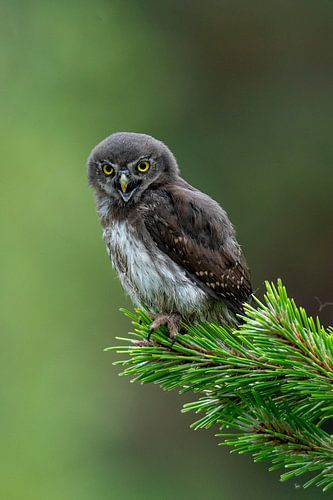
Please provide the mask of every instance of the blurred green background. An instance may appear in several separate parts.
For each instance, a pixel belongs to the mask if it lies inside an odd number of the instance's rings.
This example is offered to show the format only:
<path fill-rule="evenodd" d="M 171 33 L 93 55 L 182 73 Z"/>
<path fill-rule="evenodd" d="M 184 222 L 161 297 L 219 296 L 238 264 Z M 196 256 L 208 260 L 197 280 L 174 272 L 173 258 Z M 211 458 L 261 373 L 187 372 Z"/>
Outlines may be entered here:
<path fill-rule="evenodd" d="M 131 327 L 118 311 L 119 306 L 130 306 L 107 259 L 91 193 L 86 182 L 85 162 L 91 148 L 104 137 L 118 130 L 146 132 L 164 140 L 177 155 L 185 179 L 217 199 L 226 208 L 236 228 L 251 267 L 255 287 L 261 296 L 264 280 L 282 277 L 290 293 L 314 315 L 319 311 L 319 302 L 333 302 L 332 162 L 333 6 L 331 1 L 168 1 L 2 1 L 0 5 L 1 127 L 1 346 L 1 499 L 49 500 L 222 499 L 321 499 L 319 491 L 302 491 L 295 482 L 279 483 L 277 474 L 266 472 L 267 465 L 254 465 L 250 457 L 239 457 L 218 446 L 214 433 L 188 429 L 195 416 L 178 413 L 184 400 L 176 393 L 164 393 L 156 387 L 132 385 L 111 364 L 118 356 L 102 351 Z M 333 306 L 326 307 L 320 314 L 325 324 L 333 322 Z"/>

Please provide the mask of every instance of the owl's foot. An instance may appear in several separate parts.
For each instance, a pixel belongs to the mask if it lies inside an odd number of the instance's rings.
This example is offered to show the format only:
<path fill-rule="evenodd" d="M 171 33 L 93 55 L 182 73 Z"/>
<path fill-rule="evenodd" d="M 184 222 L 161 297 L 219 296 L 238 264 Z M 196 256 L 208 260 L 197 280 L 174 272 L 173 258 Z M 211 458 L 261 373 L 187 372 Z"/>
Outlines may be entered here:
<path fill-rule="evenodd" d="M 171 313 L 169 314 L 160 314 L 156 315 L 150 327 L 147 339 L 149 341 L 152 334 L 156 330 L 163 325 L 167 326 L 170 338 L 174 344 L 176 339 L 182 319 L 181 315 L 178 313 Z"/>

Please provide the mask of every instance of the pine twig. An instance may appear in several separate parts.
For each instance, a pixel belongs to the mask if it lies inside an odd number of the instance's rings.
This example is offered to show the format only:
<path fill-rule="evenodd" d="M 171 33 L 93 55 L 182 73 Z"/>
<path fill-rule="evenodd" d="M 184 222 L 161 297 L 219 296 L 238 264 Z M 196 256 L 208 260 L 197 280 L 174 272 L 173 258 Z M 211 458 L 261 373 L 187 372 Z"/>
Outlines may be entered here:
<path fill-rule="evenodd" d="M 280 476 L 283 481 L 307 473 L 314 473 L 303 487 L 313 485 L 321 487 L 325 491 L 333 486 L 333 437 L 322 429 L 324 423 L 333 419 L 333 332 L 331 328 L 326 331 L 317 319 L 313 320 L 289 298 L 280 280 L 277 285 L 266 283 L 267 290 L 263 303 L 255 298 L 256 306 L 246 305 L 242 324 L 238 330 L 212 323 L 189 326 L 187 335 L 179 335 L 176 343 L 172 344 L 163 327 L 156 332 L 150 343 L 146 340 L 151 320 L 144 311 L 138 310 L 136 314 L 124 311 L 132 320 L 135 328 L 130 338 L 117 338 L 125 342 L 124 346 L 107 348 L 127 356 L 125 360 L 115 362 L 125 367 L 122 374 L 142 383 L 155 383 L 168 390 L 179 389 L 181 393 L 189 391 L 200 394 L 199 400 L 184 405 L 183 412 L 193 411 L 204 415 L 191 426 L 194 428 L 208 428 L 215 424 L 219 425 L 222 432 L 218 436 L 224 439 L 223 444 L 233 446 L 233 450 L 239 453 L 251 453 L 256 461 L 272 461 L 271 470 L 285 468 L 289 470 Z M 229 433 L 230 427 L 238 432 Z"/>

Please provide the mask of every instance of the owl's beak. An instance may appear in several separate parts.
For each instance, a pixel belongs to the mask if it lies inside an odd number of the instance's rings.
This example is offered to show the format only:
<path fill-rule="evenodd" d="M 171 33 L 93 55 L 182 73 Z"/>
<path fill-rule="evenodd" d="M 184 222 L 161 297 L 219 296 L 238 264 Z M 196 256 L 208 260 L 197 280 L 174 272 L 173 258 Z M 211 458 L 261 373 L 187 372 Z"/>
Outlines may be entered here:
<path fill-rule="evenodd" d="M 128 202 L 136 190 L 138 186 L 133 184 L 135 183 L 133 181 L 127 173 L 123 172 L 121 172 L 118 181 L 118 191 L 120 195 L 124 202 Z"/>
<path fill-rule="evenodd" d="M 126 193 L 127 187 L 129 182 L 129 178 L 126 174 L 122 173 L 120 177 L 119 182 L 121 189 L 122 193 Z"/>

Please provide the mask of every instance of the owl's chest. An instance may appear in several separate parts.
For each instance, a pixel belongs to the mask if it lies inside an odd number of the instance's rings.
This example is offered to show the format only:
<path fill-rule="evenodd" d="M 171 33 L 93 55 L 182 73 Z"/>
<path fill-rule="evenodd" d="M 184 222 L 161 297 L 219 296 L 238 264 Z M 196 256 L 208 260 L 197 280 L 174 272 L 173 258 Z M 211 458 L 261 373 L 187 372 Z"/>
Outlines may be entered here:
<path fill-rule="evenodd" d="M 137 305 L 144 305 L 150 309 L 156 311 L 176 310 L 186 314 L 196 309 L 205 300 L 205 293 L 187 277 L 184 270 L 158 249 L 154 242 L 144 228 L 140 229 L 135 228 L 126 222 L 113 222 L 104 232 L 104 237 L 112 263 L 117 271 L 123 286 Z"/>
<path fill-rule="evenodd" d="M 110 227 L 106 228 L 103 235 L 112 263 L 115 268 L 120 275 L 131 276 L 135 274 L 140 274 L 143 272 L 144 264 L 151 260 L 147 249 L 138 232 L 127 222 L 113 222 Z"/>

